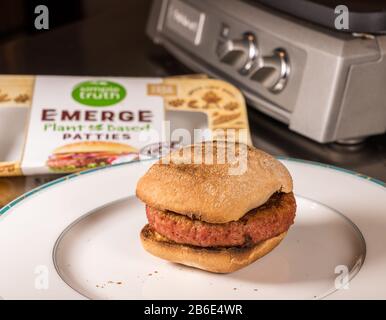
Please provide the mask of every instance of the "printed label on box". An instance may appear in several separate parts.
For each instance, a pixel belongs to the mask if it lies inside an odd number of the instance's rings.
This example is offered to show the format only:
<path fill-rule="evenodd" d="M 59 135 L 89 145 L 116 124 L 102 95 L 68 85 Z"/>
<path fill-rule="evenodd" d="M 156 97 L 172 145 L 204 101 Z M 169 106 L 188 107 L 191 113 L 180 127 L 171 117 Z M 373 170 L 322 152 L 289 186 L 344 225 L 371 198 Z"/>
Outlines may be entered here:
<path fill-rule="evenodd" d="M 33 175 L 51 173 L 67 173 L 96 168 L 112 164 L 159 157 L 179 148 L 184 145 L 207 140 L 233 140 L 246 143 L 250 143 L 247 113 L 244 99 L 240 91 L 229 83 L 219 80 L 193 76 L 184 76 L 164 78 L 83 77 L 77 76 L 42 76 L 0 75 L 0 90 L 3 98 L 0 102 L 0 176 Z"/>
<path fill-rule="evenodd" d="M 25 175 L 55 172 L 70 172 L 138 159 L 140 150 L 144 145 L 158 142 L 162 135 L 162 127 L 165 116 L 163 97 L 148 94 L 148 87 L 149 81 L 153 84 L 161 83 L 162 79 L 103 78 L 50 76 L 36 76 L 27 135 L 21 167 Z"/>

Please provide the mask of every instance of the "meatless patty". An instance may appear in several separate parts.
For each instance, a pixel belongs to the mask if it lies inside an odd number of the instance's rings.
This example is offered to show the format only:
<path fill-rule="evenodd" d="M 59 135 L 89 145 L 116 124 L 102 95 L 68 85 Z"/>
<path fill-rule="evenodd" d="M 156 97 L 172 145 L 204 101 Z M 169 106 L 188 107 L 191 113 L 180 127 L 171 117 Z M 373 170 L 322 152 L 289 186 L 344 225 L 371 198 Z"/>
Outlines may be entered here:
<path fill-rule="evenodd" d="M 146 206 L 146 213 L 150 226 L 157 232 L 163 236 L 177 243 L 185 244 L 203 247 L 223 247 L 251 245 L 271 238 L 288 230 L 294 221 L 296 208 L 296 204 L 293 193 L 279 193 L 274 195 L 263 205 L 250 211 L 238 221 L 234 221 L 222 224 L 213 224 L 194 219 L 169 211 L 158 210 L 152 207 Z"/>

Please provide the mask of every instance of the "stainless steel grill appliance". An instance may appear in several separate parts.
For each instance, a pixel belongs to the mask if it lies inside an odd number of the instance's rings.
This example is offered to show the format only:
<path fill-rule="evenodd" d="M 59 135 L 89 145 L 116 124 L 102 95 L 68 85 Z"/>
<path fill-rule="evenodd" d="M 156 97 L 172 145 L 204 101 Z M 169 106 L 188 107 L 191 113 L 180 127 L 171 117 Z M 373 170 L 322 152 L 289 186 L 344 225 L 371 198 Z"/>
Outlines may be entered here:
<path fill-rule="evenodd" d="M 335 20 L 339 14 L 334 9 L 343 1 L 327 0 L 264 0 L 248 1 L 226 0 L 154 0 L 148 23 L 148 33 L 153 40 L 161 44 L 192 69 L 229 80 L 242 89 L 251 106 L 287 124 L 290 129 L 314 140 L 323 143 L 338 141 L 349 143 L 357 142 L 368 136 L 385 133 L 386 126 L 386 1 L 344 1 L 348 9 L 349 29 L 341 31 L 335 29 Z"/>

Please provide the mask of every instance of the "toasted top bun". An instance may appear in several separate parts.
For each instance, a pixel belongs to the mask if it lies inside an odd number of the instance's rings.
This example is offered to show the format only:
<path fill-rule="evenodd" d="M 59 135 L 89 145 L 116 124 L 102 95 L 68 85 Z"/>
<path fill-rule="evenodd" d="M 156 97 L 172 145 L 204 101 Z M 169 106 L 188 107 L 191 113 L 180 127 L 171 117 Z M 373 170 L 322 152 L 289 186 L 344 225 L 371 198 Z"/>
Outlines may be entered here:
<path fill-rule="evenodd" d="M 148 171 L 138 182 L 136 191 L 137 197 L 150 206 L 160 210 L 167 210 L 198 219 L 210 223 L 225 223 L 238 220 L 249 211 L 264 204 L 275 192 L 292 192 L 292 179 L 287 169 L 276 159 L 263 151 L 238 143 L 214 141 L 188 146 L 176 151 L 161 159 L 151 167 Z M 228 152 L 235 155 L 224 157 Z M 208 161 L 212 155 L 213 162 Z"/>
<path fill-rule="evenodd" d="M 101 152 L 110 152 L 119 154 L 124 153 L 133 153 L 138 152 L 138 150 L 129 145 L 119 143 L 102 141 L 88 141 L 84 142 L 74 143 L 62 146 L 54 150 L 53 154 L 74 153 L 78 153 Z"/>

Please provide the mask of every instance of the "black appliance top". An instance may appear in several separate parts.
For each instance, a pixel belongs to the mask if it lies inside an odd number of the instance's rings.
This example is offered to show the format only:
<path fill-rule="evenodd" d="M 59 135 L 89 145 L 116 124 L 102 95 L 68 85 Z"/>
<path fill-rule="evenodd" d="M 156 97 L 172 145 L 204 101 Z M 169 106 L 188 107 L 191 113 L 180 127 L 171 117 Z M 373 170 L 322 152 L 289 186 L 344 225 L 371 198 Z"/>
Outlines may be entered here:
<path fill-rule="evenodd" d="M 335 9 L 341 5 L 345 5 L 348 9 L 348 29 L 342 29 L 338 31 L 365 33 L 386 33 L 386 0 L 348 0 L 344 1 L 340 0 L 253 0 L 286 13 L 305 20 L 314 23 L 336 30 L 335 22 L 340 13 L 335 13 Z"/>

